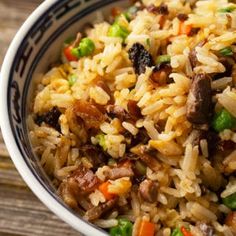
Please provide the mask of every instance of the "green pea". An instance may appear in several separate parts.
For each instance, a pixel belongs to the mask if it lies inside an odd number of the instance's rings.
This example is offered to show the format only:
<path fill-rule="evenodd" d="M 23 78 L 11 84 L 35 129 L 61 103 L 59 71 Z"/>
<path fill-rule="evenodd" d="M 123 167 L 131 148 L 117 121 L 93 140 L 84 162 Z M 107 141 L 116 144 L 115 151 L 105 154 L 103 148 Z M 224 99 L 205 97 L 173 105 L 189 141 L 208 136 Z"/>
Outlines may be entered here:
<path fill-rule="evenodd" d="M 229 7 L 222 8 L 218 10 L 218 12 L 225 13 L 229 13 L 233 12 L 236 8 L 235 6 L 227 6 Z"/>
<path fill-rule="evenodd" d="M 213 127 L 215 131 L 220 132 L 224 130 L 225 129 L 230 129 L 234 127 L 236 123 L 236 119 L 225 109 L 222 109 L 220 112 L 216 113 L 213 119 L 212 126 Z"/>
<path fill-rule="evenodd" d="M 221 55 L 226 56 L 232 56 L 234 54 L 231 47 L 226 47 L 224 48 L 219 51 Z"/>
<path fill-rule="evenodd" d="M 72 55 L 76 56 L 78 58 L 91 55 L 94 51 L 95 49 L 95 45 L 94 43 L 91 39 L 87 38 L 83 38 L 80 43 L 78 47 L 77 48 L 73 48 L 71 51 Z"/>
<path fill-rule="evenodd" d="M 226 205 L 228 207 L 233 210 L 236 210 L 236 193 L 235 193 L 231 194 L 231 195 L 227 197 L 222 199 L 224 205 Z"/>
<path fill-rule="evenodd" d="M 168 55 L 161 55 L 157 57 L 156 64 L 170 63 L 171 59 L 172 58 Z"/>
<path fill-rule="evenodd" d="M 71 74 L 69 77 L 68 82 L 70 87 L 74 85 L 77 80 L 77 75 L 75 74 Z"/>
<path fill-rule="evenodd" d="M 174 229 L 171 235 L 172 236 L 183 236 L 183 234 L 179 228 L 175 228 L 177 229 Z"/>
<path fill-rule="evenodd" d="M 129 221 L 126 219 L 119 219 L 118 221 L 118 225 L 114 227 L 113 226 L 110 230 L 110 235 L 113 236 L 131 236 L 132 234 L 133 224 Z"/>
<path fill-rule="evenodd" d="M 129 34 L 129 32 L 125 27 L 121 26 L 117 23 L 113 23 L 115 24 L 111 25 L 108 31 L 108 36 L 111 37 L 119 37 L 123 39 L 124 42 L 125 40 Z"/>
<path fill-rule="evenodd" d="M 105 152 L 107 149 L 107 148 L 105 140 L 105 134 L 98 134 L 98 136 L 97 134 L 95 138 L 98 140 L 98 143 L 103 149 Z"/>

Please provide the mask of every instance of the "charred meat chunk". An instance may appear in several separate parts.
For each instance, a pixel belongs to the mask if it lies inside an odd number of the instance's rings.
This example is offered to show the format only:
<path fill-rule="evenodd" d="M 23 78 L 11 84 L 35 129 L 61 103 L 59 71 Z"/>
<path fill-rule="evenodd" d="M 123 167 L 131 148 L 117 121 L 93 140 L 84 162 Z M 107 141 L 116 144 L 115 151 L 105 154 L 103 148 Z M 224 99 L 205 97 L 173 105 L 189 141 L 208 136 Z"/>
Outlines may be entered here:
<path fill-rule="evenodd" d="M 46 122 L 45 123 L 59 131 L 60 131 L 60 126 L 58 121 L 61 114 L 61 113 L 57 107 L 53 107 L 51 110 L 46 113 L 42 115 L 37 115 L 36 120 L 35 118 L 35 123 L 39 125 L 41 125 L 42 122 Z"/>
<path fill-rule="evenodd" d="M 89 221 L 93 221 L 99 218 L 104 214 L 110 210 L 114 207 L 117 201 L 117 198 L 115 198 L 113 199 L 108 201 L 92 208 L 87 211 L 84 216 L 85 219 Z"/>
<path fill-rule="evenodd" d="M 153 66 L 153 59 L 150 53 L 145 49 L 143 45 L 139 43 L 135 43 L 129 50 L 128 52 L 129 54 L 129 58 L 133 64 L 134 70 L 135 68 L 135 73 L 137 73 L 139 75 L 146 72 L 146 67 L 150 67 Z"/>
<path fill-rule="evenodd" d="M 125 167 L 127 166 L 122 166 L 120 167 L 115 167 L 111 169 L 109 169 L 104 173 L 107 177 L 109 179 L 113 180 L 124 177 L 132 177 L 134 174 L 132 169 L 131 166 Z"/>
<path fill-rule="evenodd" d="M 203 222 L 198 222 L 196 225 L 199 230 L 200 230 L 203 235 L 204 236 L 213 236 L 214 234 L 214 228 L 211 226 Z"/>
<path fill-rule="evenodd" d="M 84 100 L 77 100 L 74 105 L 73 110 L 76 115 L 82 119 L 84 123 L 86 128 L 89 129 L 91 128 L 98 129 L 101 123 L 105 121 L 105 117 L 103 113 L 94 105 Z"/>
<path fill-rule="evenodd" d="M 131 117 L 136 120 L 142 117 L 141 110 L 138 106 L 136 101 L 132 100 L 129 100 L 127 104 L 128 111 Z"/>
<path fill-rule="evenodd" d="M 161 64 L 159 64 L 154 68 L 152 73 L 150 77 L 151 82 L 152 82 L 157 85 L 162 86 L 171 83 L 173 80 L 169 78 L 170 73 L 171 75 L 172 70 L 171 66 L 169 64 L 163 63 Z"/>
<path fill-rule="evenodd" d="M 208 123 L 211 116 L 212 108 L 212 102 L 211 83 L 211 79 L 208 75 L 204 74 L 196 74 L 193 79 L 190 89 L 187 101 L 187 118 L 191 123 L 198 124 L 203 124 Z"/>
<path fill-rule="evenodd" d="M 92 170 L 90 170 L 85 167 L 81 165 L 68 177 L 67 182 L 70 188 L 74 193 L 76 195 L 85 195 L 90 193 L 95 190 L 99 183 L 99 180 Z"/>
<path fill-rule="evenodd" d="M 147 180 L 147 179 L 145 180 L 140 184 L 139 189 L 140 194 L 144 200 L 148 202 L 153 203 L 157 200 L 157 190 L 158 184 L 151 180 Z"/>
<path fill-rule="evenodd" d="M 117 105 L 108 105 L 106 108 L 107 115 L 112 118 L 117 118 L 121 121 L 130 120 L 131 118 L 131 117 L 127 111 L 122 107 Z"/>

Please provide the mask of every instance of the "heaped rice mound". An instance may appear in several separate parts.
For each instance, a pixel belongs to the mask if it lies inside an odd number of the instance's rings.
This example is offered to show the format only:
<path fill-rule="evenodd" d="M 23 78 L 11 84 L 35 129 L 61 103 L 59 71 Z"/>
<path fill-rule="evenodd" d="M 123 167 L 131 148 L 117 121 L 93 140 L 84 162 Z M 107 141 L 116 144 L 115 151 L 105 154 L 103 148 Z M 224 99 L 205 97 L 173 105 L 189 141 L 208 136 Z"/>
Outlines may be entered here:
<path fill-rule="evenodd" d="M 40 158 L 41 164 L 56 186 L 61 197 L 76 212 L 88 220 L 109 231 L 111 236 L 189 236 L 236 235 L 236 82 L 236 5 L 225 0 L 190 1 L 176 0 L 138 0 L 129 9 L 113 8 L 109 17 L 103 22 L 84 29 L 73 38 L 66 40 L 62 50 L 62 61 L 60 66 L 52 68 L 38 84 L 29 121 L 30 137 L 35 151 Z"/>

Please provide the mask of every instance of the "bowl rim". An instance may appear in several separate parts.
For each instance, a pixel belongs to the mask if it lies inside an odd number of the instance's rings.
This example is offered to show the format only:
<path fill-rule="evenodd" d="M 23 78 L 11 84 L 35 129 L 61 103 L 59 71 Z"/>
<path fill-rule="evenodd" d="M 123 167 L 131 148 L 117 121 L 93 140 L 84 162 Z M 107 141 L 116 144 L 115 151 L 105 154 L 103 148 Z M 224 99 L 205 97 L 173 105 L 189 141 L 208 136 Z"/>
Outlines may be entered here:
<path fill-rule="evenodd" d="M 0 105 L 2 112 L 0 112 L 0 124 L 4 141 L 6 145 L 11 158 L 16 168 L 24 180 L 33 192 L 39 199 L 49 209 L 61 219 L 69 225 L 78 231 L 86 235 L 104 236 L 109 235 L 97 229 L 74 214 L 55 199 L 47 190 L 37 179 L 25 162 L 17 146 L 12 130 L 10 123 L 10 119 L 8 111 L 8 106 L 7 102 L 9 98 L 7 96 L 8 88 L 8 84 L 11 70 L 13 62 L 17 52 L 20 47 L 22 41 L 27 34 L 30 29 L 40 17 L 44 13 L 52 6 L 60 0 L 46 0 L 37 7 L 30 15 L 25 21 L 16 34 L 11 43 L 8 49 L 1 68 L 0 91 L 1 97 L 0 101 Z"/>

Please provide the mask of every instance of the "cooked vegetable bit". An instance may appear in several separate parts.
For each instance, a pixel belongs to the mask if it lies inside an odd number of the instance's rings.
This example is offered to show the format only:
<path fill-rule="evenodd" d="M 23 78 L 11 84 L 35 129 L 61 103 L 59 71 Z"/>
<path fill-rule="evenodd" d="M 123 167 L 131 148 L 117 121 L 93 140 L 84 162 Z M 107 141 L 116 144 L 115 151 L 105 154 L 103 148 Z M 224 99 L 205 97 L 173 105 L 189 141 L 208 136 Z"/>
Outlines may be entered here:
<path fill-rule="evenodd" d="M 227 6 L 229 7 L 222 8 L 218 10 L 218 12 L 223 13 L 229 13 L 233 12 L 236 8 L 235 6 Z"/>
<path fill-rule="evenodd" d="M 78 78 L 76 74 L 71 74 L 69 77 L 68 82 L 70 87 L 74 85 L 77 80 L 77 78 Z"/>
<path fill-rule="evenodd" d="M 181 231 L 183 234 L 183 236 L 193 236 L 190 231 L 189 231 L 183 226 L 181 227 Z"/>
<path fill-rule="evenodd" d="M 123 13 L 127 20 L 130 21 L 133 19 L 136 14 L 138 10 L 138 7 L 134 6 L 133 6 L 131 7 L 127 10 L 127 11 Z"/>
<path fill-rule="evenodd" d="M 171 56 L 169 55 L 161 55 L 157 57 L 156 64 L 170 63 L 171 59 Z"/>
<path fill-rule="evenodd" d="M 64 42 L 64 45 L 71 45 L 72 43 L 75 39 L 75 37 L 73 36 L 68 37 Z"/>
<path fill-rule="evenodd" d="M 80 43 L 78 47 L 74 48 L 71 49 L 71 54 L 76 57 L 79 58 L 86 56 L 87 56 L 91 55 L 94 51 L 95 49 L 95 45 L 93 41 L 91 39 L 87 38 L 83 38 Z"/>
<path fill-rule="evenodd" d="M 139 160 L 135 162 L 135 167 L 139 174 L 144 175 L 146 174 L 147 167 L 145 166 L 147 165 L 145 165 L 140 161 Z"/>
<path fill-rule="evenodd" d="M 226 205 L 228 207 L 233 210 L 236 210 L 236 193 L 234 193 L 232 194 L 227 197 L 222 199 L 224 205 Z"/>
<path fill-rule="evenodd" d="M 98 134 L 98 136 L 97 134 L 95 138 L 97 139 L 97 140 L 99 144 L 103 149 L 104 151 L 107 150 L 106 144 L 105 141 L 105 134 Z"/>
<path fill-rule="evenodd" d="M 155 230 L 155 225 L 154 223 L 143 220 L 140 225 L 140 227 L 139 231 L 138 236 L 154 236 Z"/>
<path fill-rule="evenodd" d="M 108 180 L 107 182 L 102 183 L 99 187 L 100 193 L 101 191 L 104 196 L 106 200 L 110 200 L 114 198 L 115 198 L 116 195 L 114 194 L 109 193 L 108 188 L 110 184 Z"/>
<path fill-rule="evenodd" d="M 179 228 L 175 228 L 177 229 L 174 229 L 171 235 L 172 236 L 183 236 L 183 234 Z"/>
<path fill-rule="evenodd" d="M 219 51 L 221 55 L 226 56 L 232 56 L 234 54 L 231 47 L 226 47 L 224 48 Z"/>
<path fill-rule="evenodd" d="M 123 39 L 124 42 L 125 40 L 129 34 L 129 32 L 125 27 L 121 26 L 117 23 L 115 22 L 114 24 L 110 26 L 108 33 L 108 36 L 111 37 L 119 37 Z"/>
<path fill-rule="evenodd" d="M 132 234 L 133 224 L 129 221 L 126 219 L 119 219 L 118 221 L 118 225 L 114 227 L 113 226 L 110 230 L 110 235 L 113 236 L 131 236 Z"/>
<path fill-rule="evenodd" d="M 65 47 L 63 51 L 63 52 L 65 56 L 68 61 L 76 61 L 79 59 L 77 57 L 72 54 L 72 51 L 73 47 L 74 46 L 70 45 L 66 47 Z"/>
<path fill-rule="evenodd" d="M 226 109 L 222 109 L 220 112 L 216 113 L 213 119 L 212 126 L 213 127 L 215 131 L 220 132 L 224 130 L 225 129 L 229 129 L 233 128 L 236 124 L 236 120 Z"/>

